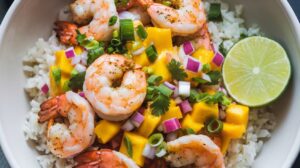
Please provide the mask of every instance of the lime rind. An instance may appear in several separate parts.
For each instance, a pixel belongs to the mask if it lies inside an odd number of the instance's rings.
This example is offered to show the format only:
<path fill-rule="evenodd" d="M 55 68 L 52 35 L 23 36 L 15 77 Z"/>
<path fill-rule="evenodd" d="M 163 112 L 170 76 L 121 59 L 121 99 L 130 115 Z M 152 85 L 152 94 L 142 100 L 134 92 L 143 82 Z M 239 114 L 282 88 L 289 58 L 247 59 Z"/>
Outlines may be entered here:
<path fill-rule="evenodd" d="M 265 37 L 257 36 L 252 37 L 240 41 L 231 49 L 227 55 L 223 65 L 223 77 L 226 89 L 227 89 L 229 94 L 239 103 L 252 107 L 257 107 L 266 105 L 277 99 L 285 89 L 289 81 L 291 74 L 291 67 L 290 62 L 286 53 L 282 46 L 278 43 Z"/>

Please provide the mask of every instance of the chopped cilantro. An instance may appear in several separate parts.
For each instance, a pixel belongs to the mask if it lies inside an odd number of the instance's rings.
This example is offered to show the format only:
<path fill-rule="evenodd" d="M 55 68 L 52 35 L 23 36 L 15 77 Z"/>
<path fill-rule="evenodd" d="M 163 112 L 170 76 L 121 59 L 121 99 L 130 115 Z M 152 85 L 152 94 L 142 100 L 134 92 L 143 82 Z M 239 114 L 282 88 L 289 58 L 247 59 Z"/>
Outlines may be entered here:
<path fill-rule="evenodd" d="M 169 110 L 170 100 L 170 98 L 162 94 L 158 94 L 150 106 L 152 109 L 152 114 L 156 116 L 158 116 L 162 115 L 167 111 Z"/>
<path fill-rule="evenodd" d="M 218 71 L 212 71 L 210 72 L 209 72 L 206 74 L 210 77 L 211 81 L 209 84 L 211 85 L 215 85 L 219 83 L 222 77 L 221 73 Z"/>
<path fill-rule="evenodd" d="M 168 69 L 171 74 L 173 79 L 178 80 L 184 80 L 187 76 L 187 75 L 183 68 L 180 67 L 182 66 L 180 62 L 179 62 L 174 59 L 172 59 L 170 63 L 169 63 L 167 67 L 168 67 Z"/>
<path fill-rule="evenodd" d="M 74 91 L 82 90 L 85 77 L 86 72 L 85 74 L 85 72 L 80 72 L 82 73 L 78 73 L 72 77 L 71 78 L 69 84 L 68 83 L 69 88 L 73 90 Z"/>

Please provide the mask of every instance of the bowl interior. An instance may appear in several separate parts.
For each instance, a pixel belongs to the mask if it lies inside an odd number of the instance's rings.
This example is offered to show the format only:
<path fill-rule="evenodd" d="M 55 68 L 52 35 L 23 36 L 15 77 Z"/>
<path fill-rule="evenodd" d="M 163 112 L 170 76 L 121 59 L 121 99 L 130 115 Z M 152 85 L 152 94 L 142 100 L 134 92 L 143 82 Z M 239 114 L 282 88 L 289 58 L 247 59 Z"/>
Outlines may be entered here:
<path fill-rule="evenodd" d="M 36 160 L 37 153 L 25 140 L 22 129 L 29 106 L 28 99 L 23 89 L 25 82 L 25 78 L 22 69 L 22 58 L 26 53 L 28 49 L 34 45 L 38 38 L 42 37 L 47 39 L 51 33 L 54 21 L 57 17 L 59 10 L 68 3 L 68 1 L 54 0 L 49 1 L 31 0 L 22 0 L 16 7 L 12 14 L 4 21 L 2 26 L 3 32 L 0 36 L 0 105 L 0 131 L 3 148 L 10 163 L 14 167 L 21 167 L 25 165 L 32 167 L 38 167 Z M 298 64 L 300 64 L 299 34 L 296 33 L 296 29 L 293 25 L 290 17 L 281 1 L 267 0 L 225 0 L 231 4 L 240 4 L 244 5 L 244 16 L 248 25 L 257 24 L 265 35 L 274 39 L 281 43 L 286 49 L 290 57 L 293 68 L 293 76 L 289 85 L 285 93 L 273 105 L 274 113 L 277 113 L 278 124 L 276 130 L 273 132 L 272 137 L 265 145 L 262 151 L 256 161 L 254 167 L 271 167 L 275 168 L 289 166 L 292 162 L 298 151 L 298 143 L 295 139 L 299 136 L 300 120 L 300 104 L 298 100 L 300 97 L 300 70 Z"/>

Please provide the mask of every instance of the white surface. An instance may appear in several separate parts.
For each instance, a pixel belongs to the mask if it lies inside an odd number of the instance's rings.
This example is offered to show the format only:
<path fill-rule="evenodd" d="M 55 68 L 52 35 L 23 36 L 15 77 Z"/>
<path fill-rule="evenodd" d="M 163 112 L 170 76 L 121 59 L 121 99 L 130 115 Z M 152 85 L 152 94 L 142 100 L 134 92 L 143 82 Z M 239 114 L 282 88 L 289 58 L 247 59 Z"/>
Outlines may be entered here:
<path fill-rule="evenodd" d="M 29 108 L 27 98 L 23 90 L 25 79 L 22 70 L 22 58 L 29 47 L 33 46 L 36 40 L 40 37 L 48 38 L 53 27 L 53 23 L 57 15 L 59 10 L 68 1 L 60 0 L 51 0 L 47 1 L 35 0 L 16 0 L 6 16 L 0 29 L 0 131 L 0 138 L 2 147 L 11 166 L 16 168 L 23 167 L 38 167 L 35 157 L 36 153 L 26 142 L 21 129 L 25 119 L 25 115 Z M 265 34 L 281 43 L 287 50 L 293 65 L 293 78 L 286 93 L 282 96 L 280 100 L 275 102 L 275 111 L 278 115 L 279 122 L 271 140 L 266 143 L 254 166 L 260 168 L 270 167 L 275 168 L 281 168 L 290 167 L 298 153 L 300 141 L 300 105 L 299 101 L 300 97 L 300 65 L 300 41 L 299 24 L 289 5 L 286 1 L 274 0 L 226 0 L 232 4 L 236 2 L 245 6 L 245 17 L 250 24 L 257 23 Z"/>

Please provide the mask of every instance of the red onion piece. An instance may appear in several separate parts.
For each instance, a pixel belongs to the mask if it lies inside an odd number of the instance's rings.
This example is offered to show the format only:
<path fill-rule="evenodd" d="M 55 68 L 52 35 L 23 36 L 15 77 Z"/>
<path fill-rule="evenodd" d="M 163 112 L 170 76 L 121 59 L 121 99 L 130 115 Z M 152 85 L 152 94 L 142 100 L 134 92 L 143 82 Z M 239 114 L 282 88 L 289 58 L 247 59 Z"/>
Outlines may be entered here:
<path fill-rule="evenodd" d="M 180 81 L 179 82 L 179 90 L 178 92 L 180 96 L 182 96 L 189 97 L 190 95 L 190 90 L 191 86 L 190 82 Z"/>
<path fill-rule="evenodd" d="M 81 61 L 80 62 L 81 64 L 86 66 L 87 64 L 88 55 L 87 57 L 88 53 L 87 51 L 82 51 L 84 52 L 80 55 L 81 57 Z"/>
<path fill-rule="evenodd" d="M 75 69 L 80 73 L 86 71 L 86 67 L 80 64 L 76 64 Z"/>
<path fill-rule="evenodd" d="M 137 50 L 132 52 L 132 55 L 135 56 L 140 55 L 145 51 L 145 47 L 142 47 Z"/>
<path fill-rule="evenodd" d="M 131 121 L 129 120 L 128 120 L 122 125 L 121 129 L 122 127 L 122 130 L 127 131 L 131 131 L 135 128 Z"/>
<path fill-rule="evenodd" d="M 144 113 L 146 109 L 143 107 L 140 108 L 136 111 L 141 114 L 145 114 Z"/>
<path fill-rule="evenodd" d="M 186 41 L 188 42 L 184 42 L 183 45 L 183 49 L 186 55 L 188 55 L 192 54 L 195 50 L 193 45 L 191 41 Z"/>
<path fill-rule="evenodd" d="M 176 86 L 166 81 L 165 83 L 164 81 L 164 85 L 168 87 L 170 89 L 174 91 L 176 88 Z"/>
<path fill-rule="evenodd" d="M 176 97 L 178 98 L 174 98 L 176 99 L 174 100 L 177 105 L 181 103 L 182 101 L 183 100 L 179 97 Z"/>
<path fill-rule="evenodd" d="M 202 79 L 203 79 L 209 82 L 212 82 L 210 76 L 206 74 L 203 73 L 202 75 Z"/>
<path fill-rule="evenodd" d="M 141 113 L 137 112 L 131 117 L 131 121 L 132 123 L 135 127 L 139 127 L 142 123 L 144 121 L 144 117 Z"/>
<path fill-rule="evenodd" d="M 184 60 L 185 69 L 187 69 L 188 70 L 196 73 L 200 71 L 202 65 L 201 65 L 200 61 L 192 57 L 188 56 L 186 56 Z"/>
<path fill-rule="evenodd" d="M 173 119 L 166 120 L 163 122 L 163 126 L 165 134 L 166 133 L 170 133 L 175 131 L 181 128 L 181 126 L 179 120 L 176 118 L 171 118 Z"/>
<path fill-rule="evenodd" d="M 84 92 L 79 92 L 79 95 L 84 98 L 85 98 L 85 96 Z"/>
<path fill-rule="evenodd" d="M 47 84 L 45 84 L 41 87 L 41 91 L 45 94 L 47 94 L 49 92 L 49 88 Z"/>
<path fill-rule="evenodd" d="M 193 110 L 192 109 L 192 108 L 188 100 L 183 100 L 185 101 L 182 101 L 179 105 L 180 108 L 183 113 L 185 114 Z"/>
<path fill-rule="evenodd" d="M 117 15 L 119 15 L 119 19 L 127 19 L 136 20 L 140 20 L 140 16 L 139 15 L 135 15 L 134 13 L 126 11 L 122 11 L 124 12 L 121 12 Z"/>
<path fill-rule="evenodd" d="M 177 98 L 179 95 L 179 91 L 178 87 L 176 87 L 173 93 L 172 98 Z"/>
<path fill-rule="evenodd" d="M 219 52 L 217 52 L 214 57 L 212 61 L 216 66 L 220 67 L 222 64 L 224 60 L 224 59 L 223 55 Z"/>
<path fill-rule="evenodd" d="M 156 151 L 154 147 L 153 148 L 150 144 L 146 144 L 143 151 L 142 155 L 147 158 L 150 159 L 154 159 Z"/>
<path fill-rule="evenodd" d="M 225 88 L 221 87 L 217 90 L 223 92 L 226 96 L 227 94 L 227 92 Z"/>
<path fill-rule="evenodd" d="M 81 60 L 81 56 L 76 56 L 72 58 L 72 60 L 71 64 L 74 65 L 78 64 Z"/>
<path fill-rule="evenodd" d="M 65 54 L 67 58 L 72 58 L 76 56 L 76 55 L 75 51 L 73 47 L 71 47 L 65 50 Z"/>
<path fill-rule="evenodd" d="M 169 133 L 166 137 L 167 142 L 169 142 L 177 139 L 177 133 L 175 132 L 171 132 L 173 133 Z"/>

